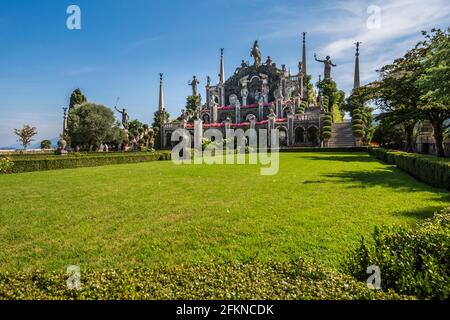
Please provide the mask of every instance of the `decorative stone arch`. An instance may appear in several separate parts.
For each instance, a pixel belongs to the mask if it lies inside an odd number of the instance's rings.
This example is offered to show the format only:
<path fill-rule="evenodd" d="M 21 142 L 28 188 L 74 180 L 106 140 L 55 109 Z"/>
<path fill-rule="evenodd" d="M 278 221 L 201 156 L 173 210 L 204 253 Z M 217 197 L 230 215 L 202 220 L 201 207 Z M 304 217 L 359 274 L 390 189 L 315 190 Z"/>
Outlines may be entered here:
<path fill-rule="evenodd" d="M 242 119 L 244 122 L 248 122 L 249 120 L 249 118 L 252 114 L 257 120 L 258 118 L 258 116 L 256 111 L 248 111 L 246 112 L 245 112 L 242 118 Z"/>
<path fill-rule="evenodd" d="M 294 139 L 296 144 L 299 143 L 305 143 L 306 141 L 306 130 L 304 126 L 300 125 L 296 127 L 295 126 L 294 135 Z"/>
<path fill-rule="evenodd" d="M 172 143 L 171 141 L 172 133 L 173 132 L 168 132 L 166 133 L 165 146 L 160 146 L 163 148 L 172 148 L 178 143 L 176 142 Z"/>
<path fill-rule="evenodd" d="M 306 134 L 307 138 L 307 142 L 313 145 L 319 145 L 320 143 L 320 132 L 319 128 L 315 125 L 309 125 Z"/>
<path fill-rule="evenodd" d="M 293 110 L 293 105 L 289 104 L 287 104 L 284 108 L 283 106 L 282 112 L 282 116 L 283 118 L 287 118 L 288 116 L 288 112 L 290 107 L 292 107 Z"/>
<path fill-rule="evenodd" d="M 209 113 L 206 112 L 202 114 L 201 117 L 202 121 L 205 123 L 210 123 L 211 121 L 210 122 L 210 117 Z"/>
<path fill-rule="evenodd" d="M 224 122 L 227 118 L 228 117 L 232 122 L 233 120 L 233 115 L 229 112 L 221 112 L 219 116 L 218 122 L 220 123 Z"/>
<path fill-rule="evenodd" d="M 280 147 L 284 147 L 288 146 L 288 129 L 284 126 L 279 126 L 275 129 L 278 129 L 279 133 L 279 145 Z"/>

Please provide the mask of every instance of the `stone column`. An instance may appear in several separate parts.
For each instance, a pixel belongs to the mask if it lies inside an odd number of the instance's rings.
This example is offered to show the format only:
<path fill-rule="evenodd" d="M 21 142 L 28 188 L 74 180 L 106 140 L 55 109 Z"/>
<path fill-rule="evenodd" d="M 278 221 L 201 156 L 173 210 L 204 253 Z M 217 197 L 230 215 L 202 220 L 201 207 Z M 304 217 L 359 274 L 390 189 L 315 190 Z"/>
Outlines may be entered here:
<path fill-rule="evenodd" d="M 268 117 L 268 122 L 267 126 L 268 130 L 267 131 L 268 135 L 267 140 L 268 138 L 267 144 L 268 148 L 271 148 L 271 133 L 275 128 L 275 122 L 276 118 L 274 115 L 270 114 Z"/>
<path fill-rule="evenodd" d="M 68 108 L 66 107 L 63 108 L 64 113 L 63 124 L 63 136 L 66 133 L 68 125 L 68 114 L 67 112 Z"/>
<path fill-rule="evenodd" d="M 264 104 L 261 100 L 258 104 L 258 121 L 262 121 L 264 116 Z"/>
<path fill-rule="evenodd" d="M 288 146 L 292 146 L 294 143 L 294 114 L 290 113 L 288 115 L 288 138 L 287 136 L 288 141 L 287 142 Z"/>
<path fill-rule="evenodd" d="M 194 121 L 194 155 L 195 155 L 197 159 L 202 156 L 201 155 L 202 149 L 203 129 L 203 121 L 200 119 Z"/>
<path fill-rule="evenodd" d="M 238 100 L 235 106 L 235 123 L 238 124 L 241 122 L 240 118 L 241 114 L 240 112 L 241 106 L 239 101 Z"/>
<path fill-rule="evenodd" d="M 256 129 L 256 118 L 253 118 L 253 116 L 250 120 L 250 129 L 256 130 L 254 129 Z"/>
<path fill-rule="evenodd" d="M 278 118 L 282 118 L 282 101 L 281 99 L 277 99 L 276 102 L 276 114 Z"/>
<path fill-rule="evenodd" d="M 217 123 L 218 119 L 218 107 L 217 103 L 214 102 L 212 108 L 212 112 L 211 117 L 212 123 Z"/>

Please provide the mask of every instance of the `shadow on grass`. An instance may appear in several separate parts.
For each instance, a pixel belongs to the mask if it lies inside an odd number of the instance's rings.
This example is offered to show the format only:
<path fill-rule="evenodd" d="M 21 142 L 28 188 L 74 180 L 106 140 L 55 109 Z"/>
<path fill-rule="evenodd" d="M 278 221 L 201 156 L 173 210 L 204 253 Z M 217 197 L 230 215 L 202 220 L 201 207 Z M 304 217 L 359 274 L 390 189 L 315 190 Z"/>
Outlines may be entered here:
<path fill-rule="evenodd" d="M 396 190 L 412 192 L 435 191 L 442 195 L 442 201 L 450 202 L 450 193 L 449 193 L 442 189 L 438 189 L 427 185 L 395 167 L 387 167 L 387 168 L 374 171 L 348 171 L 336 173 L 322 174 L 323 180 L 309 181 L 304 181 L 303 184 L 319 184 L 331 182 L 339 182 L 348 184 L 348 188 L 367 188 L 376 186 L 380 186 Z"/>
<path fill-rule="evenodd" d="M 346 154 L 342 156 L 334 155 L 336 156 L 308 156 L 298 157 L 298 158 L 310 160 L 327 161 L 351 162 L 363 162 L 370 163 L 379 162 L 377 159 L 366 154 L 358 154 L 350 155 Z"/>
<path fill-rule="evenodd" d="M 401 212 L 395 213 L 395 215 L 414 218 L 417 219 L 424 219 L 431 218 L 435 212 L 442 210 L 445 206 L 429 206 L 427 207 L 414 210 L 403 211 Z"/>

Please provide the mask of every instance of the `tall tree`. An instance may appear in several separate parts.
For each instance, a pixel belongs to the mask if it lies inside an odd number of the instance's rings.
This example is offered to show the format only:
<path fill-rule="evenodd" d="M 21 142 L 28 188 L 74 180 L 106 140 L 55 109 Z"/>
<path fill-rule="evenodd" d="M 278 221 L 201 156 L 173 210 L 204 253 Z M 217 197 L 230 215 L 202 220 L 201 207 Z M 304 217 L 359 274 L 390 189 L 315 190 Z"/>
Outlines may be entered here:
<path fill-rule="evenodd" d="M 69 109 L 71 109 L 77 105 L 80 105 L 87 102 L 87 98 L 84 96 L 79 88 L 76 88 L 72 93 L 70 97 Z"/>
<path fill-rule="evenodd" d="M 29 125 L 24 125 L 22 129 L 14 129 L 15 136 L 16 135 L 17 135 L 19 139 L 18 140 L 22 145 L 25 151 L 32 141 L 34 141 L 33 136 L 37 135 L 37 131 L 36 127 L 32 127 Z"/>
<path fill-rule="evenodd" d="M 110 137 L 115 123 L 115 119 L 113 111 L 105 106 L 88 103 L 75 106 L 69 115 L 68 128 L 67 132 L 73 147 L 77 145 L 84 149 L 89 149 L 94 146 L 97 146 L 104 142 Z"/>
<path fill-rule="evenodd" d="M 444 136 L 445 131 L 449 128 L 450 110 L 450 27 L 447 30 L 433 29 L 431 33 L 423 32 L 426 40 L 418 44 L 418 48 L 421 49 L 423 54 L 420 61 L 423 72 L 416 82 L 420 94 L 419 109 L 423 111 L 424 118 L 430 121 L 433 127 L 437 153 L 437 155 L 441 157 L 445 156 L 443 144 Z"/>

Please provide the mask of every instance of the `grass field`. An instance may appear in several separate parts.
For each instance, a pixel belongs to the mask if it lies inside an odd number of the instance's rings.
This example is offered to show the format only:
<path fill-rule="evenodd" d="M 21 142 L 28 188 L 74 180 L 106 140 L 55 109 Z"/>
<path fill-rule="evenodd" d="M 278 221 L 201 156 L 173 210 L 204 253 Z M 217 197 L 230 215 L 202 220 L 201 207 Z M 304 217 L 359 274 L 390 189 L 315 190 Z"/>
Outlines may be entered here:
<path fill-rule="evenodd" d="M 427 186 L 392 166 L 386 165 L 363 153 L 280 153 L 280 172 L 274 176 L 261 176 L 259 167 L 251 165 L 197 166 L 175 166 L 169 161 L 28 173 L 0 176 L 0 243 L 0 271 L 61 270 L 72 264 L 95 268 L 127 268 L 139 265 L 150 267 L 166 264 L 192 264 L 205 261 L 287 260 L 300 257 L 310 257 L 327 266 L 336 267 L 346 252 L 356 244 L 359 238 L 372 232 L 374 227 L 384 224 L 411 224 L 450 204 L 450 193 Z"/>

